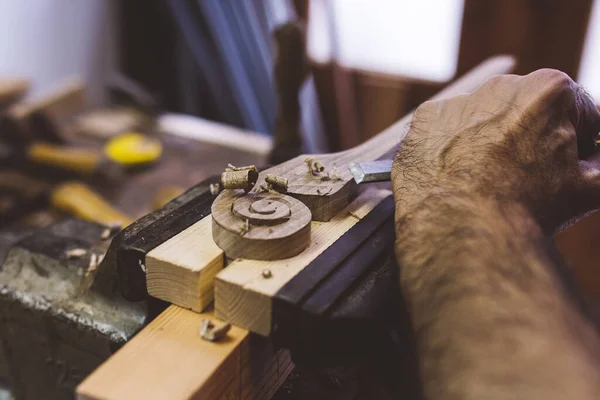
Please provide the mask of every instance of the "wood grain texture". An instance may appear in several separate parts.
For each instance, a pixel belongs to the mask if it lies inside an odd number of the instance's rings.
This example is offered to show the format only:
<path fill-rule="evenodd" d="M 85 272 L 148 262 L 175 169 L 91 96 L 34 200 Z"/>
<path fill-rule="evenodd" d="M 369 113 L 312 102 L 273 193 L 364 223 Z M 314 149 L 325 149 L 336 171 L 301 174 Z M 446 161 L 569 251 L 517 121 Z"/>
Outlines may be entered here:
<path fill-rule="evenodd" d="M 197 314 L 172 305 L 80 384 L 76 391 L 78 399 L 114 400 L 133 399 L 269 399 L 291 371 L 292 364 L 288 353 L 283 351 L 275 352 L 267 341 L 254 337 L 246 330 L 234 326 L 220 342 L 209 342 L 200 338 L 199 329 L 203 318 L 214 318 L 212 313 Z"/>
<path fill-rule="evenodd" d="M 328 223 L 318 222 L 312 222 L 312 232 L 310 245 L 305 251 L 294 257 L 283 260 L 273 261 L 262 261 L 246 259 L 238 259 L 229 264 L 227 268 L 218 274 L 215 284 L 215 310 L 217 317 L 265 336 L 269 335 L 271 331 L 272 298 L 279 289 L 339 238 L 343 234 L 374 208 L 384 198 L 392 193 L 385 189 L 368 188 L 343 211 Z M 270 269 L 272 277 L 268 278 L 263 277 L 264 269 Z"/>
<path fill-rule="evenodd" d="M 153 296 L 191 310 L 201 313 L 213 300 L 214 279 L 217 273 L 223 268 L 224 262 L 223 251 L 211 240 L 204 240 L 205 237 L 211 237 L 211 218 L 207 217 L 199 221 L 149 252 L 146 256 L 146 276 L 148 293 Z"/>
<path fill-rule="evenodd" d="M 540 68 L 554 68 L 562 71 L 576 79 L 593 0 L 564 1 L 554 0 L 549 1 L 529 0 L 465 0 L 457 70 L 460 75 L 487 57 L 494 54 L 512 54 L 520 61 L 515 72 L 524 75 Z"/>

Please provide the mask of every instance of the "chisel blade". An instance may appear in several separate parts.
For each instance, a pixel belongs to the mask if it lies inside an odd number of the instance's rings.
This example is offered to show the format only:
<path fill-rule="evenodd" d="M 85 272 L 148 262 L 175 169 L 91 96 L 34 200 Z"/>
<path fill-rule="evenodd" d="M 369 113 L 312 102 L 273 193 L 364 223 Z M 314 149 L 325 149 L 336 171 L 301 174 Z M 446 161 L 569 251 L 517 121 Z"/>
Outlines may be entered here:
<path fill-rule="evenodd" d="M 359 184 L 390 181 L 391 177 L 391 172 L 393 160 L 380 160 L 376 161 L 352 163 L 348 167 L 354 177 L 355 182 Z"/>

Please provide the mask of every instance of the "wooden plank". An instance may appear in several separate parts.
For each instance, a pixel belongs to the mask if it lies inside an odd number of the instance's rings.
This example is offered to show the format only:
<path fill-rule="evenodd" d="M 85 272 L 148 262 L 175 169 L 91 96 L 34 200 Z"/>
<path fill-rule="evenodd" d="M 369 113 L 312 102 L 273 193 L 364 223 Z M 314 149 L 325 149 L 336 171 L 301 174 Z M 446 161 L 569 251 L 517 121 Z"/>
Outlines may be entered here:
<path fill-rule="evenodd" d="M 406 103 L 412 82 L 407 80 L 388 78 L 369 73 L 357 72 L 357 96 L 360 112 L 361 132 L 361 136 L 363 140 L 371 138 L 391 125 L 404 115 L 403 110 L 407 110 Z"/>
<path fill-rule="evenodd" d="M 543 67 L 559 69 L 576 79 L 593 0 L 562 1 L 513 0 L 465 0 L 457 73 L 461 74 L 474 66 L 482 60 L 494 54 L 513 54 L 519 61 L 515 73 L 526 74 Z"/>
<path fill-rule="evenodd" d="M 206 217 L 160 245 L 146 254 L 146 276 L 148 293 L 153 296 L 199 313 L 213 301 L 214 277 L 223 268 L 224 262 L 223 251 L 211 240 L 203 240 L 202 245 L 198 245 L 200 238 L 211 237 L 211 217 Z M 197 260 L 203 260 L 200 264 Z"/>
<path fill-rule="evenodd" d="M 234 399 L 267 399 L 278 388 L 289 373 L 292 365 L 288 354 L 282 351 L 274 352 L 267 341 L 254 337 L 246 330 L 233 326 L 225 338 L 218 342 L 209 342 L 200 338 L 199 331 L 201 321 L 206 318 L 214 318 L 212 313 L 198 314 L 172 305 L 82 382 L 76 390 L 78 399 L 118 400 L 125 399 L 215 399 L 219 398 Z"/>
<path fill-rule="evenodd" d="M 331 221 L 327 223 L 312 221 L 311 242 L 307 250 L 294 257 L 282 260 L 272 261 L 264 261 L 245 259 L 238 259 L 233 262 L 217 276 L 215 284 L 215 310 L 217 317 L 265 336 L 271 333 L 272 297 L 288 282 L 321 253 L 335 242 L 338 238 L 372 210 L 381 200 L 390 195 L 391 191 L 384 189 L 369 188 L 354 201 L 342 212 Z M 269 269 L 272 275 L 269 279 L 262 276 L 264 269 Z"/>

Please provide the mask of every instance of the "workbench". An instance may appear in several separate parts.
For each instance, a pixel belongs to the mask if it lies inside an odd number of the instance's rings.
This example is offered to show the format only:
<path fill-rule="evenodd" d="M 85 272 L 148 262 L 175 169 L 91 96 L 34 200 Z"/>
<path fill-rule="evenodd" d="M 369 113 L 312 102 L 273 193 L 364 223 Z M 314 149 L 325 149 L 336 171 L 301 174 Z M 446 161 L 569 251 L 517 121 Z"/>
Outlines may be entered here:
<path fill-rule="evenodd" d="M 363 336 L 359 325 L 347 324 L 348 330 L 333 329 L 333 337 L 303 341 L 305 332 L 298 330 L 287 336 L 291 341 L 274 345 L 270 338 L 261 337 L 235 325 L 221 342 L 211 343 L 200 338 L 200 327 L 205 318 L 216 322 L 213 310 L 194 312 L 172 305 L 84 381 L 76 390 L 81 399 L 182 398 L 274 398 L 279 399 L 294 398 L 296 377 L 289 378 L 289 385 L 277 391 L 293 368 L 288 347 L 295 350 L 294 360 L 314 362 L 317 357 L 327 358 L 334 352 L 378 351 L 373 342 L 381 341 L 379 354 L 391 349 L 390 354 L 380 356 L 381 368 L 377 377 L 354 365 L 353 373 L 346 372 L 336 376 L 335 390 L 328 390 L 327 385 L 312 383 L 313 390 L 303 393 L 302 397 L 327 398 L 361 398 L 361 393 L 368 398 L 392 398 L 400 392 L 392 393 L 385 390 L 384 380 L 396 379 L 401 393 L 409 398 L 417 398 L 419 393 L 417 360 L 405 306 L 400 301 L 384 312 L 397 318 L 396 345 L 385 347 L 383 331 L 379 335 Z M 567 229 L 557 237 L 558 247 L 572 264 L 575 275 L 584 290 L 598 303 L 600 291 L 596 274 L 592 272 L 600 261 L 600 255 L 594 250 L 593 239 L 600 234 L 600 213 L 596 213 Z M 348 294 L 348 302 L 369 303 L 368 292 L 389 293 L 397 299 L 402 297 L 392 287 L 397 280 L 397 268 L 392 251 L 387 258 L 377 258 L 378 268 L 372 269 L 363 279 L 367 290 Z M 360 383 L 349 384 L 348 376 L 359 377 Z M 339 306 L 327 315 L 334 318 L 343 306 Z M 377 279 L 388 283 L 389 287 L 382 291 Z M 261 332 L 261 325 L 252 325 L 252 329 Z M 377 310 L 378 306 L 371 306 L 364 309 Z M 288 327 L 300 326 L 292 321 Z M 348 338 L 358 337 L 356 343 Z M 306 318 L 299 312 L 297 318 Z M 342 347 L 352 342 L 354 346 Z M 389 300 L 383 304 L 395 304 Z M 309 336 L 315 333 L 307 330 Z M 340 381 L 345 383 L 346 391 Z"/>

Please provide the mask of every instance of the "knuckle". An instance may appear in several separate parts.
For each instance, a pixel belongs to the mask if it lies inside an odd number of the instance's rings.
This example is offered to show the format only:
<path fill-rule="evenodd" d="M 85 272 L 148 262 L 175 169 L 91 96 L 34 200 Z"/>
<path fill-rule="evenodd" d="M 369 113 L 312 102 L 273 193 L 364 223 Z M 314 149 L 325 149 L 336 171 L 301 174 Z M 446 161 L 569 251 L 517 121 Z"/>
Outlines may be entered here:
<path fill-rule="evenodd" d="M 427 116 L 432 114 L 437 108 L 437 101 L 433 101 L 429 100 L 424 102 L 419 105 L 415 111 L 415 116 L 422 117 L 427 117 Z"/>
<path fill-rule="evenodd" d="M 503 82 L 507 79 L 507 76 L 505 75 L 496 75 L 491 77 L 484 83 L 484 84 L 488 86 L 495 86 Z"/>
<path fill-rule="evenodd" d="M 503 75 L 496 75 L 491 77 L 487 79 L 481 87 L 483 89 L 489 89 L 498 87 L 503 85 L 509 83 L 518 78 L 518 75 L 505 74 Z"/>
<path fill-rule="evenodd" d="M 546 69 L 541 69 L 534 72 L 530 75 L 537 82 L 542 82 L 547 85 L 549 90 L 553 92 L 558 93 L 567 91 L 571 91 L 575 88 L 575 84 L 573 80 L 565 73 L 561 71 L 553 69 L 545 68 Z"/>

